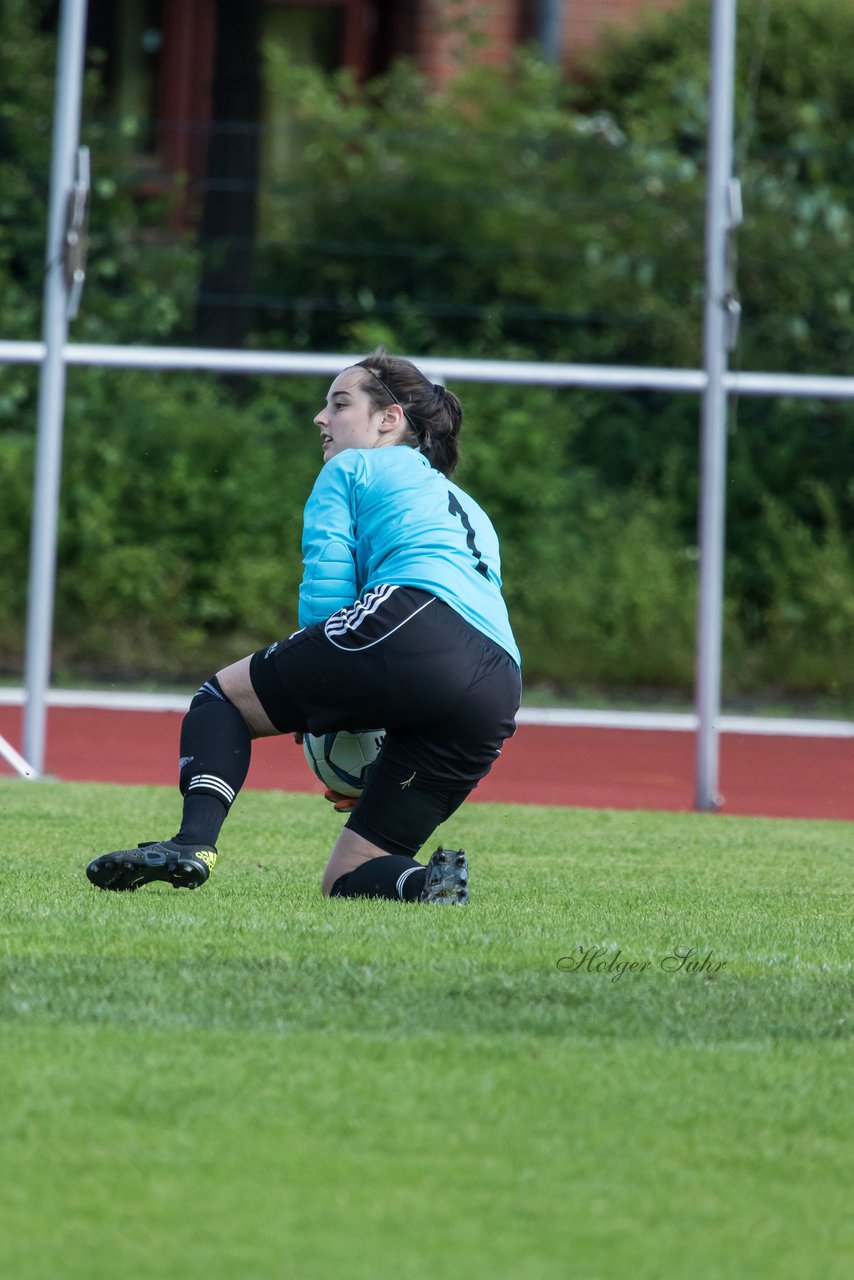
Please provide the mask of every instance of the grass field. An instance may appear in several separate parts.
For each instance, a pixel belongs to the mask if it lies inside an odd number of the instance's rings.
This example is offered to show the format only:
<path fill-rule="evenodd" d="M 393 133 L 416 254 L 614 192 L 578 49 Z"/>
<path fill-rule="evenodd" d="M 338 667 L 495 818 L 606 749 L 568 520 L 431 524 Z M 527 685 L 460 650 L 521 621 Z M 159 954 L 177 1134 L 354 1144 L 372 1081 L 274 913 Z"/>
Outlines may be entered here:
<path fill-rule="evenodd" d="M 321 899 L 317 883 L 338 819 L 318 797 L 247 792 L 227 824 L 212 882 L 193 895 L 156 884 L 130 896 L 99 893 L 82 876 L 88 857 L 124 842 L 172 834 L 177 803 L 169 790 L 0 781 L 0 898 L 3 980 L 0 992 L 0 1274 L 12 1280 L 694 1280 L 845 1280 L 854 1273 L 851 872 L 854 832 L 849 824 L 478 805 L 460 811 L 443 834 L 471 854 L 473 900 L 462 909 Z"/>

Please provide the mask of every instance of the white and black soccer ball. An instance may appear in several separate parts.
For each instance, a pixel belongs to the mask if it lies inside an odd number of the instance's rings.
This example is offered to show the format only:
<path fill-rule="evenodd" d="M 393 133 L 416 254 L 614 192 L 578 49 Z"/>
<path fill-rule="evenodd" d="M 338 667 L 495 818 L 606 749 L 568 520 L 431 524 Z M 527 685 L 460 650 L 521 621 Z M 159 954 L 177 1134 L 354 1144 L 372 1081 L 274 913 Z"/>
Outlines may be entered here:
<path fill-rule="evenodd" d="M 306 759 L 313 772 L 325 787 L 347 796 L 360 796 L 365 787 L 371 767 L 379 754 L 385 737 L 385 730 L 350 731 L 342 730 L 316 735 L 305 733 L 303 743 Z"/>

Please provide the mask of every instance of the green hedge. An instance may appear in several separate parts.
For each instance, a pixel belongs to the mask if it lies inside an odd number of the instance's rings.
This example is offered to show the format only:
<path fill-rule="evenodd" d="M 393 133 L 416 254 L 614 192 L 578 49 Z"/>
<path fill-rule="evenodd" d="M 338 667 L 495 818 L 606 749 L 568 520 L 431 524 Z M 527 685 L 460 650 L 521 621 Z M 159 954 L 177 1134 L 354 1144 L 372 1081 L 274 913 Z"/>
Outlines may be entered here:
<path fill-rule="evenodd" d="M 258 388 L 247 406 L 212 379 L 179 374 L 157 377 L 134 371 L 70 371 L 57 576 L 56 653 L 59 666 L 94 674 L 181 676 L 213 663 L 223 646 L 236 656 L 296 626 L 296 591 L 300 577 L 300 514 L 320 456 L 310 408 L 320 394 L 290 383 Z M 19 497 L 1 522 L 12 553 L 3 560 L 2 597 L 12 607 L 3 610 L 0 634 L 7 662 L 14 662 L 26 586 L 19 569 L 27 529 L 28 503 Z M 5 493 L 27 495 L 32 471 L 32 447 L 20 437 L 0 434 L 0 467 Z"/>
<path fill-rule="evenodd" d="M 325 380 L 260 378 L 249 391 L 186 375 L 72 370 L 70 374 L 56 604 L 56 660 L 60 672 L 81 677 L 191 679 L 295 628 L 301 511 L 321 458 L 312 416 L 325 393 Z M 692 682 L 697 548 L 680 533 L 675 480 L 656 492 L 642 486 L 619 493 L 605 488 L 595 471 L 571 466 L 573 433 L 577 426 L 572 391 L 460 386 L 468 412 L 460 479 L 492 513 L 503 541 L 506 591 L 530 680 L 569 690 L 589 687 L 686 693 Z M 811 530 L 778 504 L 767 504 L 771 548 L 762 567 L 770 585 L 761 642 L 747 642 L 732 595 L 727 602 L 727 687 L 733 694 L 766 690 L 822 694 L 854 692 L 849 613 L 854 594 L 854 562 L 831 497 L 824 489 L 815 496 L 825 515 L 822 531 Z M 0 662 L 9 671 L 20 663 L 26 582 L 24 575 L 33 456 L 31 435 L 0 433 Z"/>
<path fill-rule="evenodd" d="M 260 379 L 247 398 L 209 380 L 178 375 L 156 378 L 140 373 L 73 370 L 70 374 L 57 586 L 56 651 L 59 667 L 91 675 L 187 677 L 295 629 L 302 508 L 321 459 L 311 420 L 325 393 L 325 383 L 307 379 Z M 460 479 L 492 512 L 503 538 L 507 593 L 531 677 L 565 686 L 581 682 L 678 687 L 691 680 L 694 564 L 691 548 L 680 544 L 667 503 L 641 490 L 625 499 L 603 490 L 592 473 L 573 472 L 564 465 L 568 451 L 553 428 L 556 414 L 572 414 L 565 395 L 552 391 L 472 386 L 461 388 L 468 412 Z M 27 535 L 32 453 L 30 437 L 0 435 L 4 538 L 0 592 L 10 605 L 0 625 L 0 650 L 11 667 L 17 659 L 26 585 L 20 570 Z"/>

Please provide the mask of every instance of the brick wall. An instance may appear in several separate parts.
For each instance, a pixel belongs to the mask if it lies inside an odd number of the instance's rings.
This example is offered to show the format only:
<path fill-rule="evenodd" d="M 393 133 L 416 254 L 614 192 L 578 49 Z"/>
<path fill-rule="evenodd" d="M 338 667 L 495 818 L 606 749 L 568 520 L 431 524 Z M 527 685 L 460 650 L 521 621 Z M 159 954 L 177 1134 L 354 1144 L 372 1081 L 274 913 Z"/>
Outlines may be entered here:
<path fill-rule="evenodd" d="M 536 0 L 425 0 L 417 7 L 415 47 L 420 68 L 431 80 L 442 81 L 457 69 L 461 49 L 466 48 L 453 24 L 466 16 L 481 37 L 474 56 L 487 63 L 498 64 L 506 62 L 514 46 L 522 39 L 530 39 L 536 28 Z M 607 28 L 626 28 L 637 23 L 651 10 L 671 9 L 686 0 L 562 0 L 561 42 L 564 58 L 568 65 L 594 45 Z"/>
<path fill-rule="evenodd" d="M 455 23 L 466 16 L 478 34 L 477 58 L 488 64 L 500 64 L 506 62 L 519 37 L 519 0 L 425 0 L 419 7 L 418 60 L 420 68 L 430 80 L 439 81 L 446 79 L 458 69 L 460 60 L 471 47 L 455 28 Z"/>
<path fill-rule="evenodd" d="M 625 29 L 638 24 L 649 11 L 673 9 L 683 0 L 569 0 L 563 6 L 565 13 L 564 20 L 563 43 L 566 60 L 571 63 L 575 58 L 595 45 L 605 30 L 609 28 Z"/>

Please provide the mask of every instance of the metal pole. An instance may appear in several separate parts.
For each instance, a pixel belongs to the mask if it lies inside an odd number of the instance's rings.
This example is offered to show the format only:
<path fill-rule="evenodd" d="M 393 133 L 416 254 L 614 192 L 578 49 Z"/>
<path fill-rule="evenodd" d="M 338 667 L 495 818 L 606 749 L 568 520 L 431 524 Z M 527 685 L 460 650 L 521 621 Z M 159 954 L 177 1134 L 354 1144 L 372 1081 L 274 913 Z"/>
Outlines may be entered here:
<path fill-rule="evenodd" d="M 551 63 L 559 63 L 561 55 L 561 12 L 562 8 L 560 0 L 538 0 L 536 20 L 537 26 L 537 36 L 541 54 L 544 60 Z"/>
<path fill-rule="evenodd" d="M 704 811 L 718 809 L 722 802 L 718 790 L 720 692 L 723 604 L 723 579 L 727 429 L 726 385 L 728 328 L 731 321 L 731 298 L 728 292 L 728 235 L 732 222 L 732 143 L 735 54 L 735 0 L 713 0 L 711 24 L 710 104 L 706 201 L 706 288 L 704 322 L 704 366 L 707 378 L 702 400 L 701 433 L 701 485 L 699 523 L 700 569 L 697 635 L 696 711 L 698 719 L 695 808 Z"/>
<path fill-rule="evenodd" d="M 60 16 L 53 132 L 42 334 L 45 351 L 40 373 L 33 517 L 31 532 L 26 661 L 26 701 L 23 737 L 24 754 L 38 775 L 43 774 L 46 724 L 46 702 L 50 675 L 60 472 L 61 464 L 65 379 L 64 347 L 67 336 L 67 293 L 64 275 L 64 233 L 79 137 L 87 8 L 87 0 L 63 0 Z"/>
<path fill-rule="evenodd" d="M 448 356 L 426 357 L 414 356 L 425 373 L 433 372 L 437 379 L 525 386 L 575 386 L 629 390 L 654 389 L 668 392 L 701 393 L 708 382 L 705 370 L 625 366 L 468 359 Z M 354 352 L 322 354 L 171 347 L 126 346 L 69 342 L 64 349 L 66 366 L 163 370 L 208 370 L 241 374 L 285 376 L 336 374 L 354 358 Z M 741 397 L 792 397 L 854 400 L 854 376 L 729 371 L 724 374 L 724 389 Z M 0 364 L 39 364 L 44 358 L 44 343 L 0 340 Z"/>

